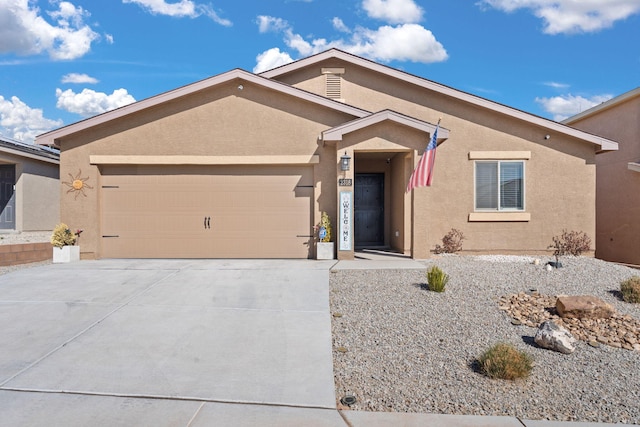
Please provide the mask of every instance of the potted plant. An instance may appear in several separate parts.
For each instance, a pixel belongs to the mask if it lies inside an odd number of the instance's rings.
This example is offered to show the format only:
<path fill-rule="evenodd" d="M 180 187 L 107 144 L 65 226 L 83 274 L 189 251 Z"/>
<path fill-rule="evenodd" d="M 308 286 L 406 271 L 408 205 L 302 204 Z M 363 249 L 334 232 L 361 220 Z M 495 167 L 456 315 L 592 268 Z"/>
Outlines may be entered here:
<path fill-rule="evenodd" d="M 80 234 L 83 230 L 78 230 L 74 234 L 65 223 L 59 223 L 54 229 L 50 240 L 53 247 L 53 263 L 64 263 L 76 261 L 79 261 L 80 257 L 80 247 L 76 245 Z"/>
<path fill-rule="evenodd" d="M 316 259 L 334 259 L 334 244 L 332 241 L 332 234 L 333 236 L 331 221 L 329 216 L 326 212 L 322 212 L 320 223 L 314 227 L 317 233 Z"/>

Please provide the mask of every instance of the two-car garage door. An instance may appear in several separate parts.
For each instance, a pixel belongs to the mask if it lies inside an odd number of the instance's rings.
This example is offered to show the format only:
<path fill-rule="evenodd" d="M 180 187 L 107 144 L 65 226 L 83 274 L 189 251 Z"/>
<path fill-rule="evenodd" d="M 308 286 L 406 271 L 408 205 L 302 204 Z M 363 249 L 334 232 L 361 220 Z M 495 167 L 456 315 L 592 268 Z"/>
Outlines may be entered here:
<path fill-rule="evenodd" d="M 310 258 L 312 231 L 313 168 L 306 166 L 141 166 L 102 166 L 101 171 L 101 256 L 107 258 Z"/>

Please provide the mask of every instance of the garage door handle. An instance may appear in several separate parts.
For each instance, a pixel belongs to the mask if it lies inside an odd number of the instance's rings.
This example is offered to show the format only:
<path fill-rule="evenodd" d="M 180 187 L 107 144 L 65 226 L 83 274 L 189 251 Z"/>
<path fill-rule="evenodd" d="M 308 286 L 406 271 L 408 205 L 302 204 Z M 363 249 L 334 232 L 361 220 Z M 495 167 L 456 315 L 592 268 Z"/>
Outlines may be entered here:
<path fill-rule="evenodd" d="M 212 228 L 210 226 L 210 219 L 212 218 L 208 217 L 207 218 L 207 227 L 208 229 Z"/>

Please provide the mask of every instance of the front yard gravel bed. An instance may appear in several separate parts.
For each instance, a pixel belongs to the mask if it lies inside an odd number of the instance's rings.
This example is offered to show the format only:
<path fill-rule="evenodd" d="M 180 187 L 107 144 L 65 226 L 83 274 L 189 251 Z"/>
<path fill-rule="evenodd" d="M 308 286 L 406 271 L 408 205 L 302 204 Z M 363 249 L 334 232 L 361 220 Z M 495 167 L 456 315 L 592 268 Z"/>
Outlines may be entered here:
<path fill-rule="evenodd" d="M 640 352 L 601 345 L 597 349 L 580 340 L 573 354 L 567 355 L 540 348 L 533 341 L 536 329 L 525 325 L 515 326 L 498 303 L 500 297 L 534 289 L 545 295 L 594 295 L 613 305 L 618 312 L 640 319 L 640 305 L 626 303 L 619 298 L 620 282 L 634 275 L 640 275 L 640 271 L 588 257 L 562 257 L 563 268 L 547 272 L 543 265 L 552 258 L 542 258 L 540 265 L 533 265 L 534 257 L 488 256 L 465 256 L 449 255 L 424 261 L 425 270 L 337 270 L 330 273 L 330 304 L 332 320 L 334 372 L 337 399 L 350 394 L 357 398 L 352 410 L 515 416 L 523 419 L 628 423 L 640 423 Z M 498 342 L 509 343 L 533 356 L 535 365 L 530 378 L 513 382 L 489 379 L 478 372 L 474 362 L 487 348 Z M 426 269 L 435 264 L 451 277 L 444 294 L 426 291 Z"/>

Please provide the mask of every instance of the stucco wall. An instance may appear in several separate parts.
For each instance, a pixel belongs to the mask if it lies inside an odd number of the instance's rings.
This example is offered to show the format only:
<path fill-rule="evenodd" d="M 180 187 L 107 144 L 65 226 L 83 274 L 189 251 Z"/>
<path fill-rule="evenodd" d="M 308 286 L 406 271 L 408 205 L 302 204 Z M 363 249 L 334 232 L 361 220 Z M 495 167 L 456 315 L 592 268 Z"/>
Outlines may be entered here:
<path fill-rule="evenodd" d="M 59 164 L 52 163 L 6 153 L 1 153 L 2 162 L 8 164 L 15 164 L 16 178 L 15 190 L 16 210 L 16 220 L 15 227 L 17 231 L 45 231 L 52 230 L 59 221 L 60 215 L 60 200 L 58 196 L 59 180 Z"/>
<path fill-rule="evenodd" d="M 342 79 L 342 96 L 347 103 L 373 112 L 390 109 L 433 123 L 442 118 L 442 126 L 450 130 L 450 138 L 438 147 L 433 186 L 413 191 L 413 237 L 414 257 L 427 257 L 436 245 L 451 228 L 460 229 L 467 237 L 463 246 L 466 251 L 527 253 L 545 252 L 552 241 L 552 237 L 561 233 L 563 229 L 583 231 L 593 238 L 595 234 L 595 146 L 566 136 L 551 134 L 547 141 L 548 130 L 400 81 L 395 81 L 381 74 L 336 60 L 330 60 L 305 70 L 285 76 L 283 80 L 305 90 L 323 92 L 325 79 L 320 73 L 322 67 L 341 67 L 345 69 Z M 530 220 L 523 222 L 502 221 L 480 222 L 469 222 L 469 214 L 474 212 L 474 162 L 468 158 L 471 151 L 529 151 L 532 155 L 525 163 L 525 212 L 530 213 Z M 410 146 L 415 150 L 414 162 L 428 141 L 424 140 L 421 147 Z"/>
<path fill-rule="evenodd" d="M 243 81 L 243 90 L 238 90 L 239 82 L 229 83 L 131 115 L 117 121 L 92 128 L 88 131 L 72 135 L 61 141 L 61 177 L 80 174 L 92 188 L 85 188 L 86 197 L 66 192 L 64 185 L 60 191 L 62 220 L 72 228 L 83 228 L 81 249 L 83 258 L 100 257 L 99 237 L 100 187 L 100 165 L 90 164 L 90 155 L 107 155 L 159 157 L 177 155 L 210 156 L 266 156 L 319 155 L 322 163 L 314 166 L 315 192 L 314 224 L 320 222 L 320 211 L 336 212 L 336 192 L 335 187 L 336 163 L 330 160 L 335 157 L 335 147 L 323 145 L 318 137 L 322 131 L 350 119 L 348 115 L 295 99 Z"/>
<path fill-rule="evenodd" d="M 605 260 L 640 265 L 640 172 L 628 169 L 628 162 L 640 162 L 640 95 L 625 102 L 616 104 L 614 107 L 602 110 L 571 123 L 574 127 L 618 141 L 620 150 L 602 153 L 596 156 L 597 172 L 597 213 L 596 256 Z"/>
<path fill-rule="evenodd" d="M 325 77 L 320 74 L 322 67 L 344 67 L 343 97 L 347 103 L 371 111 L 390 109 L 433 123 L 442 117 L 442 126 L 450 131 L 449 138 L 438 147 L 433 185 L 405 195 L 404 190 L 410 173 L 428 141 L 429 133 L 401 124 L 386 122 L 349 133 L 339 142 L 326 143 L 319 138 L 323 131 L 356 118 L 341 112 L 242 81 L 232 81 L 125 117 L 64 138 L 61 142 L 62 178 L 72 175 L 86 178 L 85 196 L 66 192 L 68 187 L 60 186 L 62 219 L 72 228 L 85 228 L 81 247 L 85 258 L 99 257 L 100 165 L 90 163 L 90 155 L 159 157 L 175 155 L 211 156 L 268 156 L 319 155 L 320 163 L 314 166 L 314 223 L 320 222 L 320 211 L 327 211 L 336 224 L 338 219 L 338 177 L 352 178 L 355 172 L 382 170 L 387 178 L 385 206 L 389 213 L 385 226 L 386 243 L 399 250 L 410 251 L 415 258 L 426 258 L 451 228 L 459 228 L 467 237 L 464 243 L 465 251 L 520 253 L 545 252 L 553 237 L 564 229 L 584 231 L 592 237 L 595 232 L 595 148 L 589 143 L 554 133 L 546 140 L 547 129 L 399 81 L 338 61 L 329 61 L 286 77 L 287 81 L 307 90 L 323 94 Z M 525 191 L 527 220 L 510 221 L 511 216 L 502 214 L 490 221 L 470 221 L 469 214 L 474 212 L 474 161 L 468 157 L 470 152 L 528 153 L 525 163 Z M 344 174 L 338 171 L 339 158 L 345 150 L 355 160 L 360 153 L 394 153 L 393 162 L 381 164 L 379 159 L 365 158 Z M 354 254 L 337 254 L 344 259 Z"/>

